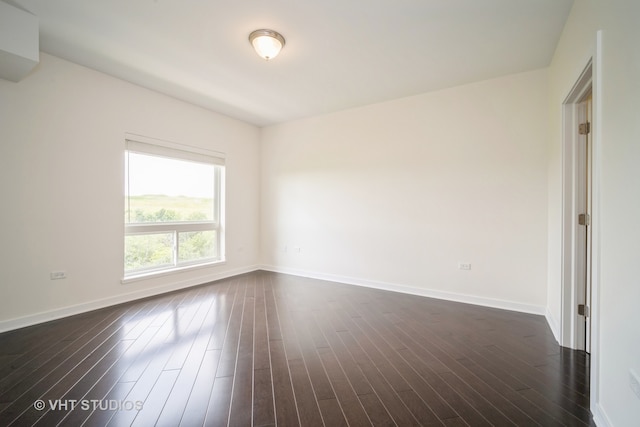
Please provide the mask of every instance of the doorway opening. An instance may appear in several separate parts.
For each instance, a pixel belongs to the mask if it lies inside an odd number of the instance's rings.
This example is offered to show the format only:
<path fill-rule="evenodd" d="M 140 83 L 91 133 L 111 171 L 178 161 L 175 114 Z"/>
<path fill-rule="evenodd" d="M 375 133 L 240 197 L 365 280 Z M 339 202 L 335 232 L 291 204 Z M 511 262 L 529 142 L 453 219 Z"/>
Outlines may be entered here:
<path fill-rule="evenodd" d="M 593 193 L 592 189 L 593 161 L 593 121 L 592 117 L 593 67 L 590 61 L 563 104 L 563 252 L 562 275 L 562 310 L 561 345 L 570 348 L 591 353 L 591 316 L 592 256 Z"/>

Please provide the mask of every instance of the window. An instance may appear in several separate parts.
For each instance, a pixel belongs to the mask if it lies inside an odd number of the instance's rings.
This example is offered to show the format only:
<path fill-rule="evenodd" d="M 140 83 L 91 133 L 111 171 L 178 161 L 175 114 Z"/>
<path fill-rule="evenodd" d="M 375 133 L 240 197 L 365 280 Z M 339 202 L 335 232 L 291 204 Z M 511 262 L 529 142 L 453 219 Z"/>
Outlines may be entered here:
<path fill-rule="evenodd" d="M 128 139 L 125 154 L 125 244 L 124 277 L 128 278 L 179 269 L 222 261 L 224 257 L 221 218 L 224 171 L 224 159 L 215 153 L 163 142 L 151 143 Z"/>

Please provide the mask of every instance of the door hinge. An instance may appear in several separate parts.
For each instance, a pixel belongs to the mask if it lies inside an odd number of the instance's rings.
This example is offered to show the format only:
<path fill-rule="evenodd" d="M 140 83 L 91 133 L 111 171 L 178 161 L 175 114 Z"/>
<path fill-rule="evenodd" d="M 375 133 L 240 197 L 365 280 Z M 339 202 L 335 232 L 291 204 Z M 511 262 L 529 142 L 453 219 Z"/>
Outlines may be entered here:
<path fill-rule="evenodd" d="M 585 213 L 578 215 L 578 221 L 579 225 L 588 226 L 590 225 L 590 215 Z"/>
<path fill-rule="evenodd" d="M 587 122 L 579 124 L 579 134 L 582 135 L 586 135 L 590 133 L 590 122 Z"/>
<path fill-rule="evenodd" d="M 589 317 L 589 307 L 584 304 L 579 304 L 578 307 L 578 314 L 583 316 L 585 317 Z"/>

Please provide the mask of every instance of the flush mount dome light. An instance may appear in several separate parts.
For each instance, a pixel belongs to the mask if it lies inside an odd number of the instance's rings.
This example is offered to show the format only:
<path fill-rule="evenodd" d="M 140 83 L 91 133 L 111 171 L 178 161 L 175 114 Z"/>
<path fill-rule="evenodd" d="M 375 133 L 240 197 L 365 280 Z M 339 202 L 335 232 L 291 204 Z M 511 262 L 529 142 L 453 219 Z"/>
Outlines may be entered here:
<path fill-rule="evenodd" d="M 269 60 L 277 56 L 282 48 L 285 44 L 285 40 L 282 35 L 275 31 L 267 29 L 261 29 L 253 31 L 249 36 L 249 39 L 255 50 L 258 55 L 268 61 Z"/>

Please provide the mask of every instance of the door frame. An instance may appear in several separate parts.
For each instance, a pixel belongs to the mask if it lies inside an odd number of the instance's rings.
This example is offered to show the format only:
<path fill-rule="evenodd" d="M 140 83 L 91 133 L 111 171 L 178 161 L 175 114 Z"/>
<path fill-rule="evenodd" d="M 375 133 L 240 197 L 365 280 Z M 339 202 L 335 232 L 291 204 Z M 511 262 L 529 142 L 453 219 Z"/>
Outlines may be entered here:
<path fill-rule="evenodd" d="M 562 105 L 563 124 L 562 159 L 562 224 L 561 239 L 562 243 L 561 256 L 562 273 L 561 282 L 561 322 L 559 334 L 560 345 L 575 349 L 577 304 L 575 303 L 574 270 L 573 234 L 575 217 L 572 197 L 574 185 L 575 145 L 577 133 L 577 113 L 576 104 L 591 86 L 592 96 L 592 124 L 591 128 L 592 156 L 592 203 L 591 280 L 591 313 L 590 405 L 592 413 L 598 412 L 599 392 L 600 331 L 599 324 L 600 264 L 600 247 L 601 243 L 600 230 L 600 195 L 602 146 L 602 131 L 600 126 L 602 115 L 602 31 L 596 31 L 595 53 L 587 63 Z"/>
<path fill-rule="evenodd" d="M 584 242 L 580 242 L 578 236 L 583 233 L 578 224 L 578 214 L 583 213 L 580 204 L 581 193 L 584 189 L 585 171 L 582 162 L 581 155 L 585 152 L 580 148 L 581 138 L 578 134 L 578 127 L 583 115 L 580 106 L 588 92 L 593 93 L 593 64 L 590 60 L 563 103 L 563 211 L 562 234 L 563 238 L 562 287 L 562 306 L 561 345 L 574 349 L 584 349 L 584 336 L 580 330 L 583 326 L 584 321 L 577 313 L 578 304 L 582 302 L 579 297 L 584 291 L 582 282 L 578 279 L 582 277 L 581 269 L 586 268 L 582 259 L 585 252 Z M 592 122 L 592 128 L 596 127 Z"/>
<path fill-rule="evenodd" d="M 587 250 L 585 236 L 585 231 L 592 234 L 593 228 L 586 230 L 578 222 L 578 214 L 585 213 L 582 204 L 586 203 L 584 191 L 589 187 L 593 191 L 585 173 L 585 157 L 589 157 L 583 141 L 584 137 L 578 134 L 578 126 L 585 118 L 585 111 L 582 105 L 585 97 L 593 91 L 593 64 L 590 60 L 563 103 L 563 163 L 562 222 L 563 249 L 562 270 L 562 294 L 561 345 L 578 350 L 585 350 L 584 316 L 578 315 L 578 304 L 585 302 L 584 277 L 588 265 L 583 258 Z M 589 138 L 593 141 L 593 135 Z"/>

